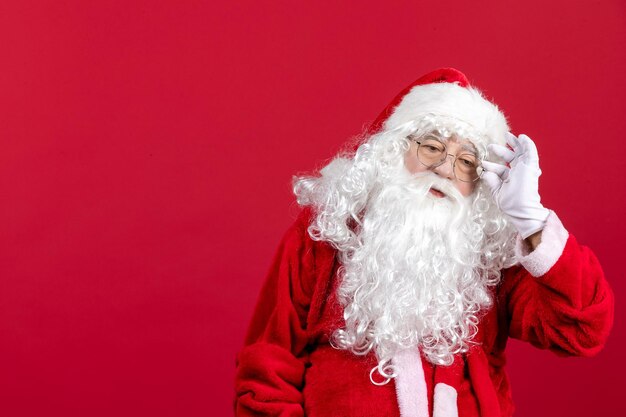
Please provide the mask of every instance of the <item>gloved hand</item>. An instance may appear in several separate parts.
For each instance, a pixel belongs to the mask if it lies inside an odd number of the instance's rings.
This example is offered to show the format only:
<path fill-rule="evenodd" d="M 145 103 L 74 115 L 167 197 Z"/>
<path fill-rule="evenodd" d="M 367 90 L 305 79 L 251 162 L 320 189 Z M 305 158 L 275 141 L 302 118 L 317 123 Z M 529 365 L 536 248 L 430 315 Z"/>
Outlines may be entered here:
<path fill-rule="evenodd" d="M 489 144 L 489 149 L 508 163 L 511 167 L 483 160 L 482 165 L 485 171 L 481 177 L 489 187 L 498 206 L 509 219 L 519 232 L 523 239 L 543 229 L 550 211 L 541 205 L 538 189 L 538 179 L 541 174 L 536 146 L 528 136 L 522 134 L 517 137 L 510 133 L 506 133 L 506 140 L 513 150 L 497 144 Z"/>

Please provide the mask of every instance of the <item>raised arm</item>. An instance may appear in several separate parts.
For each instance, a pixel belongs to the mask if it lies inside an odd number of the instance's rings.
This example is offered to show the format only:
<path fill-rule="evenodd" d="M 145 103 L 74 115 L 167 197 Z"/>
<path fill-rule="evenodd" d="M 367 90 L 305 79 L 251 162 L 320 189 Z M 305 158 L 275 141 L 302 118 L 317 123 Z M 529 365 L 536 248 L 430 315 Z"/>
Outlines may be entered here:
<path fill-rule="evenodd" d="M 604 345 L 613 324 L 614 308 L 614 296 L 597 259 L 589 248 L 578 244 L 574 236 L 568 233 L 554 212 L 550 212 L 545 228 L 542 232 L 541 242 L 531 253 L 520 237 L 517 243 L 518 258 L 522 264 L 504 271 L 500 302 L 504 303 L 510 322 L 509 333 L 511 337 L 529 342 L 539 348 L 551 350 L 561 355 L 591 356 L 600 351 Z"/>

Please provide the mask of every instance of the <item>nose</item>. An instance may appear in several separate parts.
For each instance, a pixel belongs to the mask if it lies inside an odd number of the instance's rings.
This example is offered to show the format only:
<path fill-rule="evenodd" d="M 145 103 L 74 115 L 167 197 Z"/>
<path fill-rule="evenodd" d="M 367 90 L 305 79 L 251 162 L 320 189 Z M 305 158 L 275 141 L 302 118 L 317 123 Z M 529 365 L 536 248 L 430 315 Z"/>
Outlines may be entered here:
<path fill-rule="evenodd" d="M 454 155 L 448 153 L 443 162 L 435 167 L 432 168 L 433 172 L 434 172 L 440 176 L 450 179 L 454 179 Z M 451 159 L 448 157 L 452 157 Z"/>

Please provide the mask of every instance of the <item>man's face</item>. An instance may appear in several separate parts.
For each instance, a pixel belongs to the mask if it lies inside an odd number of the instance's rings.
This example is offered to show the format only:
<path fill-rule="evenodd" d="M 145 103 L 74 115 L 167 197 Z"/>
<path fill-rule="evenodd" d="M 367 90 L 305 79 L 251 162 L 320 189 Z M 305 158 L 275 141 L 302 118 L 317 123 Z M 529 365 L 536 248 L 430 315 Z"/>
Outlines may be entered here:
<path fill-rule="evenodd" d="M 474 145 L 468 140 L 453 136 L 449 139 L 440 141 L 445 145 L 445 153 L 448 154 L 444 162 L 434 167 L 429 167 L 418 159 L 418 148 L 420 145 L 411 139 L 409 149 L 405 155 L 405 165 L 408 171 L 412 174 L 424 172 L 430 170 L 439 176 L 448 180 L 459 190 L 462 195 L 466 197 L 472 194 L 478 182 L 465 182 L 458 179 L 455 175 L 453 165 L 456 157 L 465 154 L 473 154 L 475 159 L 478 160 L 476 156 Z M 430 194 L 438 198 L 444 198 L 445 194 L 438 190 L 431 187 Z M 464 163 L 459 159 L 456 164 Z"/>

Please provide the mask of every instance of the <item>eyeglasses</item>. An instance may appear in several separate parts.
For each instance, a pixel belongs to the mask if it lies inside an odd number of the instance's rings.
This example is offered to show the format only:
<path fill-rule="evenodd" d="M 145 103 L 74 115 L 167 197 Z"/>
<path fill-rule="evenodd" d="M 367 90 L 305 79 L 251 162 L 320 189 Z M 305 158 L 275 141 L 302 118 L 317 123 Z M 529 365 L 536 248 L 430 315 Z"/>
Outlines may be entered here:
<path fill-rule="evenodd" d="M 467 151 L 461 153 L 455 156 L 447 153 L 446 145 L 438 138 L 433 135 L 429 135 L 421 138 L 408 138 L 418 144 L 417 155 L 418 160 L 430 170 L 444 164 L 448 156 L 453 156 L 453 171 L 456 178 L 461 181 L 470 183 L 475 182 L 482 176 L 483 170 L 480 161 L 475 154 Z"/>

